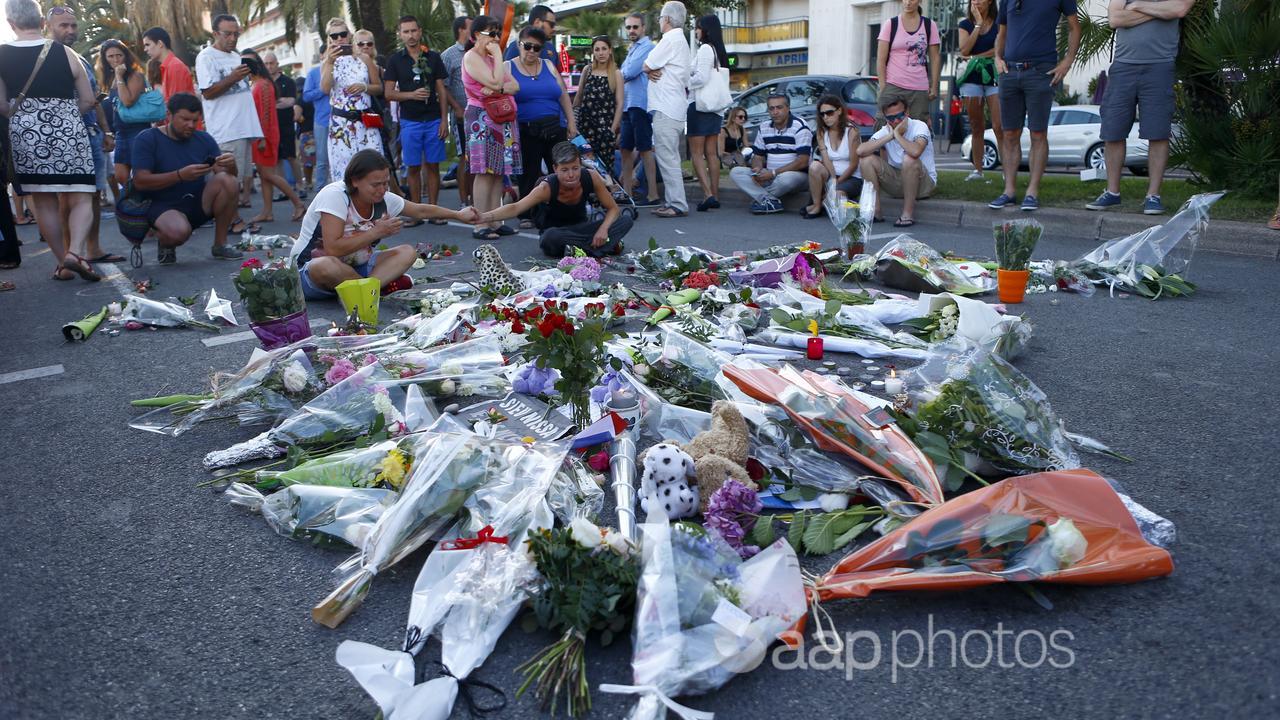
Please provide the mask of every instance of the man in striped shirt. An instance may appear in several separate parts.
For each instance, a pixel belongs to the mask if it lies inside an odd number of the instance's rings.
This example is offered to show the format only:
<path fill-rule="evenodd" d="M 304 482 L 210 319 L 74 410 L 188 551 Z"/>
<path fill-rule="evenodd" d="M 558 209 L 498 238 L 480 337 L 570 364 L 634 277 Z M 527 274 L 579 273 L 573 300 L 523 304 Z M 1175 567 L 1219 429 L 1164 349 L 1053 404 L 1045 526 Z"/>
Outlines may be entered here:
<path fill-rule="evenodd" d="M 730 173 L 731 180 L 754 200 L 750 208 L 753 214 L 771 214 L 783 211 L 782 197 L 808 185 L 807 169 L 810 159 L 813 134 L 805 122 L 791 114 L 788 98 L 784 95 L 772 95 L 766 100 L 771 121 L 762 123 L 756 130 L 750 167 L 734 167 Z"/>

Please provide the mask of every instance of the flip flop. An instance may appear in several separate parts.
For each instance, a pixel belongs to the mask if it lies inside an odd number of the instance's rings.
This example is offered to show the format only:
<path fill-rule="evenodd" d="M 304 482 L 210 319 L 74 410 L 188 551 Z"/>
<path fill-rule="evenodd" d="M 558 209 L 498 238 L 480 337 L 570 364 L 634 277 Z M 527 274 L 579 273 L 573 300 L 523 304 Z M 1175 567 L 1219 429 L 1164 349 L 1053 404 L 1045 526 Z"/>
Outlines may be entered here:
<path fill-rule="evenodd" d="M 234 224 L 229 228 L 229 232 L 235 234 L 239 234 L 247 231 L 251 233 L 257 233 L 261 231 L 261 226 L 256 223 L 248 222 L 241 220 L 237 223 L 243 225 L 238 229 L 236 228 L 236 224 Z"/>
<path fill-rule="evenodd" d="M 251 203 L 238 203 L 237 207 L 240 208 L 250 208 L 252 207 Z"/>
<path fill-rule="evenodd" d="M 295 211 L 291 218 L 291 222 L 296 222 L 301 220 L 305 215 L 307 211 L 306 206 L 301 209 Z"/>
<path fill-rule="evenodd" d="M 23 226 L 35 224 L 34 218 L 28 213 L 20 217 L 22 221 L 15 220 L 14 222 L 15 226 Z"/>
<path fill-rule="evenodd" d="M 448 224 L 448 221 L 442 218 L 432 218 L 427 221 L 430 225 L 443 226 Z"/>
<path fill-rule="evenodd" d="M 107 252 L 105 252 L 100 256 L 89 261 L 92 263 L 110 263 L 123 262 L 126 258 L 122 256 Z"/>
<path fill-rule="evenodd" d="M 58 281 L 70 281 L 76 278 L 74 274 L 67 276 L 61 275 L 65 270 L 61 267 L 55 267 L 52 275 L 52 279 Z"/>
<path fill-rule="evenodd" d="M 874 216 L 873 219 L 873 223 L 881 223 L 885 222 L 885 217 L 881 216 Z"/>
<path fill-rule="evenodd" d="M 475 228 L 472 233 L 473 239 L 480 240 L 497 240 L 500 236 L 495 230 L 488 228 Z"/>
<path fill-rule="evenodd" d="M 518 231 L 514 228 L 513 228 L 504 224 L 493 230 L 500 236 L 509 236 L 516 235 Z"/>
<path fill-rule="evenodd" d="M 0 292 L 8 291 L 12 291 L 16 289 L 16 285 L 11 281 L 0 281 Z"/>
<path fill-rule="evenodd" d="M 912 219 L 908 218 L 903 218 L 899 217 L 893 224 L 893 227 L 900 228 L 904 228 L 913 226 L 916 222 Z"/>
<path fill-rule="evenodd" d="M 670 206 L 665 206 L 653 211 L 653 215 L 662 218 L 678 218 L 687 216 L 687 212 L 682 211 Z"/>

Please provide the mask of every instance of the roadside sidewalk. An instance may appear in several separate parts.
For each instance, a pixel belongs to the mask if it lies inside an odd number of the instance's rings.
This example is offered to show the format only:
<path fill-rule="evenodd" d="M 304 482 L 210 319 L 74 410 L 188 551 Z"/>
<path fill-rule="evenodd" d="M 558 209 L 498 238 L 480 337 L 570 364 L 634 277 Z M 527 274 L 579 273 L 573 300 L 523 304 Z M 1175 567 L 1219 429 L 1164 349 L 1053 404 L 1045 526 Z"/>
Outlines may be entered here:
<path fill-rule="evenodd" d="M 1034 218 L 1044 226 L 1046 233 L 1063 233 L 1078 237 L 1090 235 L 1098 241 L 1127 236 L 1166 221 L 1176 209 L 1161 217 L 1111 211 L 1097 212 L 1064 208 L 1043 208 L 1033 213 L 1024 213 L 1013 207 L 1002 210 L 993 210 L 980 203 L 951 200 L 927 199 L 918 202 L 915 215 L 916 222 L 936 224 L 953 224 L 958 227 L 988 227 L 998 221 L 1017 218 Z M 1204 251 L 1280 260 L 1280 233 L 1260 224 L 1213 219 L 1211 210 L 1209 228 L 1197 249 Z M 746 209 L 750 206 L 749 198 L 731 185 L 722 184 L 719 200 L 724 207 Z M 806 191 L 790 195 L 784 202 L 786 212 L 797 215 L 809 197 Z M 901 200 L 884 199 L 881 210 L 886 218 L 895 218 L 901 206 Z M 693 204 L 703 196 L 697 183 L 686 184 L 686 191 Z"/>

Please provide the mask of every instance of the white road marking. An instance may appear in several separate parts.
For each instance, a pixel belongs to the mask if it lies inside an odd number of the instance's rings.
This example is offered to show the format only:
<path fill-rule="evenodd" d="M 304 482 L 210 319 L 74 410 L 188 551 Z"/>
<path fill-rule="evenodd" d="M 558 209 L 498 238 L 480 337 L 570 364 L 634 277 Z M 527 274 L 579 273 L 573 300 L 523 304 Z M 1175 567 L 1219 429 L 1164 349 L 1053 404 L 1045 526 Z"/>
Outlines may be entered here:
<path fill-rule="evenodd" d="M 475 226 L 455 221 L 449 221 L 448 224 L 450 226 L 469 229 L 470 230 L 474 230 Z M 539 235 L 526 232 L 518 232 L 517 236 L 533 239 L 540 239 Z"/>
<path fill-rule="evenodd" d="M 250 340 L 255 340 L 256 336 L 252 330 L 202 339 L 201 342 L 207 347 L 215 347 Z M 321 318 L 315 318 L 310 321 L 310 326 L 314 328 L 321 327 L 326 327 L 330 325 L 331 321 Z"/>
<path fill-rule="evenodd" d="M 136 289 L 132 282 L 128 279 L 114 263 L 107 263 L 98 263 L 97 266 L 106 281 L 110 282 L 123 297 L 130 294 L 136 294 Z"/>
<path fill-rule="evenodd" d="M 7 373 L 0 374 L 0 385 L 26 380 L 58 375 L 65 372 L 64 366 L 60 364 Z"/>

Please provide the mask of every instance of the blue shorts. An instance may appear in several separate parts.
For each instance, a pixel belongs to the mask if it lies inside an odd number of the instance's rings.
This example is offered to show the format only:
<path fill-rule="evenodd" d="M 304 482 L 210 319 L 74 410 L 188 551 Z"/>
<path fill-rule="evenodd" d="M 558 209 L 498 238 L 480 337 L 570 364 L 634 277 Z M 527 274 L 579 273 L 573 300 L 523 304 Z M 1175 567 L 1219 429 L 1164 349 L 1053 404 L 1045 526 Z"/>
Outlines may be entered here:
<path fill-rule="evenodd" d="M 337 297 L 336 292 L 318 287 L 310 280 L 309 273 L 310 260 L 300 268 L 300 279 L 304 297 L 308 300 L 327 300 Z M 352 267 L 363 278 L 368 278 L 375 264 L 380 251 L 374 250 L 367 262 Z"/>
<path fill-rule="evenodd" d="M 443 162 L 446 158 L 446 150 L 445 141 L 438 136 L 441 121 L 439 119 L 430 121 L 415 121 L 402 118 L 400 122 L 400 140 L 404 165 L 414 167 L 422 165 L 424 161 L 433 164 Z"/>
<path fill-rule="evenodd" d="M 653 143 L 652 120 L 649 114 L 643 108 L 633 107 L 625 111 L 621 120 L 620 129 L 619 147 L 624 150 L 638 150 L 644 152 L 651 151 L 654 147 Z"/>
<path fill-rule="evenodd" d="M 958 94 L 962 98 L 982 98 L 999 95 L 999 88 L 995 85 L 984 85 L 977 83 L 964 83 L 959 86 Z"/>
<path fill-rule="evenodd" d="M 1009 71 L 999 77 L 1000 110 L 1003 128 L 1006 132 L 1021 130 L 1024 126 L 1032 132 L 1047 132 L 1049 115 L 1054 99 L 1054 90 L 1051 84 L 1050 75 L 1056 64 L 1052 61 L 1029 63 L 1009 63 Z"/>
<path fill-rule="evenodd" d="M 686 135 L 693 137 L 714 137 L 719 135 L 723 122 L 722 115 L 715 113 L 698 111 L 695 103 L 691 102 L 688 107 L 686 122 Z"/>
<path fill-rule="evenodd" d="M 1122 141 L 1130 135 L 1136 114 L 1139 125 L 1139 138 L 1146 140 L 1168 140 L 1171 136 L 1172 117 L 1175 109 L 1174 86 L 1176 64 L 1172 61 L 1154 64 L 1130 64 L 1116 61 L 1112 63 L 1101 107 L 1102 119 L 1099 138 L 1104 141 Z"/>

